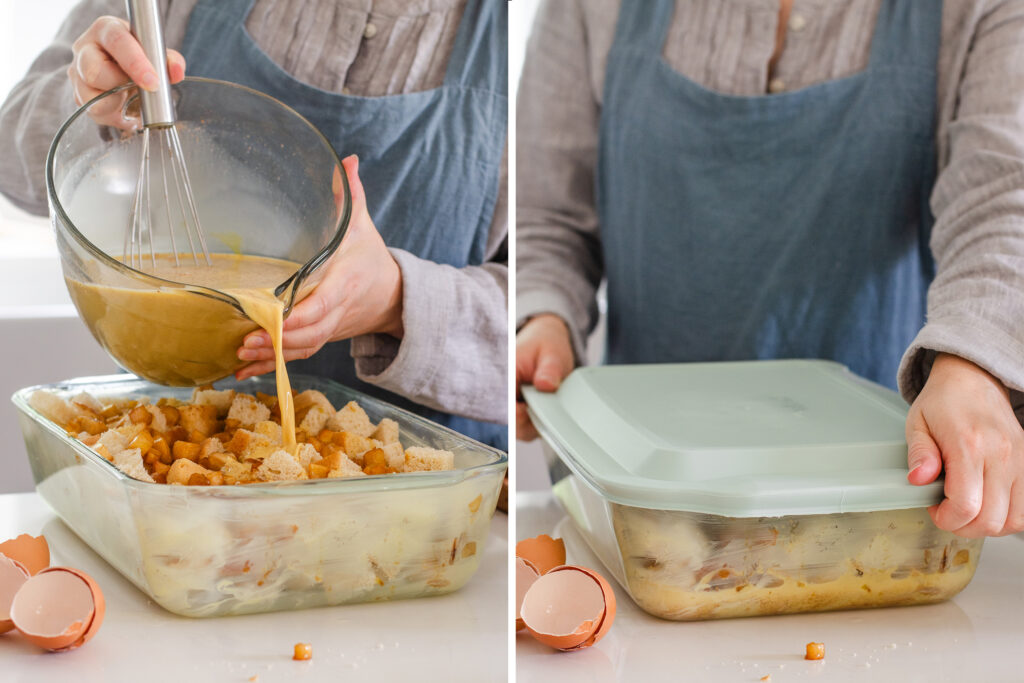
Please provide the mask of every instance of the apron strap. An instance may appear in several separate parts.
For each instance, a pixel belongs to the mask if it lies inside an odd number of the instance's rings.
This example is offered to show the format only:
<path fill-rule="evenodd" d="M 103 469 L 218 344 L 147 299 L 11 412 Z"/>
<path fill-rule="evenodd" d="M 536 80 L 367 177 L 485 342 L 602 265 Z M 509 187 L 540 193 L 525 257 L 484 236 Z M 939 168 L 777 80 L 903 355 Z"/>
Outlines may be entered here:
<path fill-rule="evenodd" d="M 660 56 L 667 36 L 668 29 L 674 13 L 674 2 L 670 0 L 624 0 L 620 5 L 615 34 L 614 43 L 647 48 Z"/>
<path fill-rule="evenodd" d="M 466 4 L 449 61 L 444 81 L 446 85 L 481 88 L 485 86 L 503 94 L 507 93 L 507 3 L 503 0 L 470 0 Z"/>
<path fill-rule="evenodd" d="M 193 12 L 198 8 L 216 12 L 235 21 L 239 25 L 243 25 L 248 17 L 251 13 L 256 0 L 200 0 L 194 5 Z"/>
<path fill-rule="evenodd" d="M 941 35 L 942 0 L 883 0 L 879 8 L 871 44 L 870 63 L 872 67 L 892 64 L 917 65 L 930 69 L 935 69 Z"/>

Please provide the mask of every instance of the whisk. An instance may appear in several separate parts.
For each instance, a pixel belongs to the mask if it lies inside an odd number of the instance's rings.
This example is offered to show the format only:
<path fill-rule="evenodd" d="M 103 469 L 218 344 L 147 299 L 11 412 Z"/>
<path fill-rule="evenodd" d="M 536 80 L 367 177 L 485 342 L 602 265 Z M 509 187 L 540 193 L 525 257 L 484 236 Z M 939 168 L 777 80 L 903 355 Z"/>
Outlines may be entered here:
<path fill-rule="evenodd" d="M 206 265 L 212 265 L 198 215 L 189 176 L 176 126 L 176 116 L 171 94 L 161 22 L 156 0 L 126 0 L 131 31 L 141 44 L 146 55 L 156 70 L 159 86 L 152 92 L 139 89 L 143 127 L 141 161 L 125 237 L 124 263 L 141 270 L 146 260 L 145 242 L 148 237 L 148 261 L 156 268 L 156 250 L 153 237 L 158 233 L 157 225 L 165 215 L 175 266 L 180 265 L 175 233 L 175 223 L 182 225 L 192 254 L 192 261 L 198 265 L 202 256 Z M 163 192 L 163 212 L 153 210 L 151 162 L 159 161 L 160 178 L 156 192 Z"/>

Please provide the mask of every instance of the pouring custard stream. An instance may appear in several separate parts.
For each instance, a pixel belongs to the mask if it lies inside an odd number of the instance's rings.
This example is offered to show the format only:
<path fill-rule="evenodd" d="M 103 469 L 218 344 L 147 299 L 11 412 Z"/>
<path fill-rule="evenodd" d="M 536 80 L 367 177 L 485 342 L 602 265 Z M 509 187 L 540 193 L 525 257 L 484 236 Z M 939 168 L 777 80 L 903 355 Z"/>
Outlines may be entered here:
<path fill-rule="evenodd" d="M 231 254 L 211 254 L 212 265 L 194 265 L 191 254 L 179 255 L 180 265 L 175 265 L 174 254 L 164 253 L 145 260 L 142 270 L 149 275 L 178 283 L 218 290 L 236 299 L 249 320 L 244 320 L 230 304 L 187 288 L 171 287 L 160 288 L 133 283 L 123 277 L 87 282 L 66 278 L 69 292 L 87 323 L 103 346 L 129 370 L 160 383 L 181 385 L 204 384 L 227 375 L 240 365 L 236 352 L 243 336 L 253 329 L 253 322 L 268 332 L 275 352 L 277 390 L 285 448 L 294 455 L 296 445 L 293 401 L 281 344 L 284 305 L 274 294 L 274 289 L 300 268 L 298 263 L 265 257 Z M 159 326 L 159 339 L 153 336 L 154 321 L 171 321 L 179 324 Z"/>

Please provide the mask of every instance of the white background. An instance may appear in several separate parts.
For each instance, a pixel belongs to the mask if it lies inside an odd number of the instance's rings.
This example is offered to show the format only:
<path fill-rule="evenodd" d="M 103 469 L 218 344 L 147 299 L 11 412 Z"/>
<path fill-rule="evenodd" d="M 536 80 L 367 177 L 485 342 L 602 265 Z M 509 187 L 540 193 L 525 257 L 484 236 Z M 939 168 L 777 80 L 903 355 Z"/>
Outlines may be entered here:
<path fill-rule="evenodd" d="M 78 317 L 65 288 L 52 231 L 48 218 L 26 214 L 0 195 L 0 493 L 32 490 L 33 486 L 15 411 L 8 400 L 14 391 L 22 387 L 80 376 L 111 373 L 117 368 L 95 341 Z M 0 101 L 5 100 L 11 88 L 22 79 L 34 59 L 50 43 L 75 0 L 0 0 Z"/>
<path fill-rule="evenodd" d="M 51 41 L 63 19 L 78 0 L 0 0 L 0 101 L 4 101 L 12 87 L 24 76 L 34 59 Z M 0 195 L 0 252 L 6 257 L 55 254 L 53 240 L 49 236 L 48 221 L 28 215 L 14 207 Z"/>

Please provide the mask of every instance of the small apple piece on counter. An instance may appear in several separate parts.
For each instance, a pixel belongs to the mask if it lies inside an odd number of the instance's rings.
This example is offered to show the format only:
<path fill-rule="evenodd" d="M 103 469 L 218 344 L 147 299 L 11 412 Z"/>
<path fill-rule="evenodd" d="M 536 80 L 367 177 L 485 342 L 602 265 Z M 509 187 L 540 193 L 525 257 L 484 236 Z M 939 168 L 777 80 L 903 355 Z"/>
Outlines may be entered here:
<path fill-rule="evenodd" d="M 823 643 L 813 642 L 809 642 L 806 646 L 805 660 L 820 660 L 824 658 L 825 654 L 825 647 Z"/>

